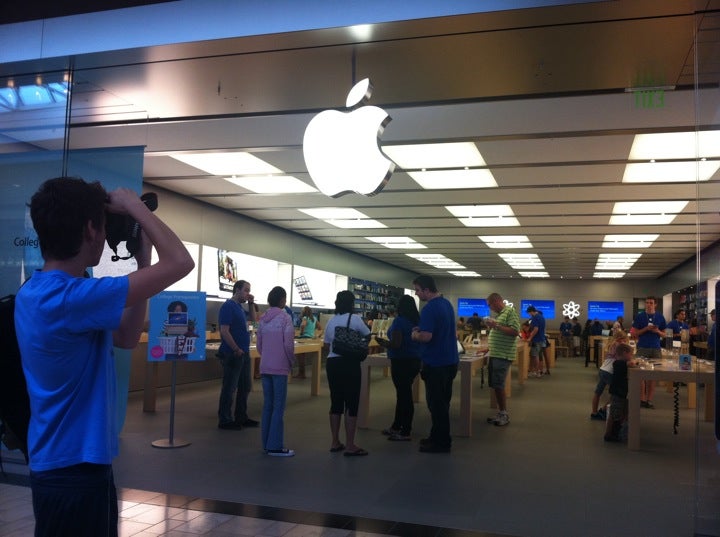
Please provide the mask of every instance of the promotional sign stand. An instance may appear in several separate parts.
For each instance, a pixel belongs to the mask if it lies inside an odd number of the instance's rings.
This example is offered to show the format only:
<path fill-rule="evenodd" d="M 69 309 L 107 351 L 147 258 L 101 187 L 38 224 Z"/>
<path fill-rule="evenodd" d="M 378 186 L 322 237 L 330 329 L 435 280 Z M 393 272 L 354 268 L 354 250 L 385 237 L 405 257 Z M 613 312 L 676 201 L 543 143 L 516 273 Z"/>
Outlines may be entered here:
<path fill-rule="evenodd" d="M 156 440 L 152 442 L 152 447 L 167 449 L 185 447 L 190 445 L 190 442 L 183 440 L 174 438 L 174 426 L 175 404 L 176 374 L 177 362 L 172 360 L 171 396 L 170 401 L 170 414 L 169 437 L 165 439 Z"/>

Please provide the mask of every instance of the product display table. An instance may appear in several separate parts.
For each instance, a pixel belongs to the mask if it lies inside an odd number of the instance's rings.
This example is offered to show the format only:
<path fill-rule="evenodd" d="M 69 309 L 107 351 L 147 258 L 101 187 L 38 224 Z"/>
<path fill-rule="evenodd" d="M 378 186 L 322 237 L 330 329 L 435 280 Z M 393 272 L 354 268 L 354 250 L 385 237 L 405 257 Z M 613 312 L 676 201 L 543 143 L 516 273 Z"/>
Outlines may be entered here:
<path fill-rule="evenodd" d="M 661 360 L 651 360 L 654 364 L 642 361 L 639 367 L 628 368 L 628 404 L 629 408 L 628 449 L 635 450 L 640 450 L 640 432 L 641 420 L 640 401 L 641 381 L 658 381 L 681 382 L 686 383 L 688 387 L 688 408 L 694 408 L 696 393 L 696 383 L 705 383 L 705 402 L 704 417 L 705 421 L 714 421 L 714 366 L 710 363 L 693 359 L 691 370 L 680 370 L 677 360 L 663 359 Z"/>

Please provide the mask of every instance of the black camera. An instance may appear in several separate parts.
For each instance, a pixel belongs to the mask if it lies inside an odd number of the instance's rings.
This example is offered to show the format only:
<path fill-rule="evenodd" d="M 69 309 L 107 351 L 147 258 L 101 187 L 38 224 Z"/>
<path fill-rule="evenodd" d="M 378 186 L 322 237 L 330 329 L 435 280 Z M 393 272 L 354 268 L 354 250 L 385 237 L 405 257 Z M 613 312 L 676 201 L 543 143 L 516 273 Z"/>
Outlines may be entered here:
<path fill-rule="evenodd" d="M 137 221 L 127 214 L 124 215 L 115 213 L 106 212 L 106 242 L 116 255 L 111 256 L 111 261 L 125 260 L 130 259 L 138 250 L 140 246 L 140 238 L 141 226 Z M 157 194 L 153 193 L 145 193 L 140 198 L 151 211 L 155 211 L 158 206 L 158 201 Z M 126 242 L 126 247 L 128 254 L 125 258 L 118 255 L 117 248 L 120 242 Z"/>

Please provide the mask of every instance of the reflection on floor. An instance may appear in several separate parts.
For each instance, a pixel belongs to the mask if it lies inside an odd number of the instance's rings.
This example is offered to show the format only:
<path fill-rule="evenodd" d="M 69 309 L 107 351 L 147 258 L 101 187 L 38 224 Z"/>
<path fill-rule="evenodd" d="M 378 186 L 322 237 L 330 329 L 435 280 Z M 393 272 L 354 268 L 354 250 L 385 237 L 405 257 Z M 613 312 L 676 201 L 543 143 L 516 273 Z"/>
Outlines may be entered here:
<path fill-rule="evenodd" d="M 719 492 L 720 464 L 711 424 L 696 420 L 696 411 L 686 409 L 684 387 L 681 391 L 680 434 L 673 435 L 673 396 L 662 387 L 657 390 L 654 410 L 642 410 L 642 452 L 629 452 L 624 444 L 607 444 L 601 439 L 605 423 L 589 420 L 590 402 L 598 371 L 576 358 L 560 359 L 550 378 L 529 379 L 523 387 L 513 381 L 509 427 L 487 425 L 489 390 L 474 378 L 473 437 L 454 439 L 452 454 L 419 454 L 417 441 L 428 433 L 429 421 L 425 405 L 417 404 L 413 442 L 389 442 L 379 432 L 392 421 L 394 393 L 390 379 L 373 369 L 369 429 L 359 431 L 358 444 L 370 451 L 369 457 L 351 458 L 329 452 L 328 397 L 325 382 L 320 397 L 309 396 L 309 380 L 291 381 L 285 422 L 287 446 L 296 450 L 296 457 L 283 459 L 267 457 L 260 448 L 259 429 L 228 431 L 215 428 L 219 382 L 177 386 L 174 438 L 190 441 L 188 448 L 156 449 L 150 442 L 168 437 L 170 422 L 168 390 L 161 390 L 156 414 L 142 413 L 142 393 L 131 394 L 126 425 L 121 437 L 121 454 L 113 466 L 123 502 L 122 535 L 416 535 L 623 536 L 720 535 Z M 29 488 L 2 484 L 0 491 L 0 536 L 27 535 L 30 515 Z M 262 401 L 259 381 L 249 400 L 253 417 L 259 417 Z M 460 406 L 456 396 L 451 408 L 452 424 L 456 427 Z"/>

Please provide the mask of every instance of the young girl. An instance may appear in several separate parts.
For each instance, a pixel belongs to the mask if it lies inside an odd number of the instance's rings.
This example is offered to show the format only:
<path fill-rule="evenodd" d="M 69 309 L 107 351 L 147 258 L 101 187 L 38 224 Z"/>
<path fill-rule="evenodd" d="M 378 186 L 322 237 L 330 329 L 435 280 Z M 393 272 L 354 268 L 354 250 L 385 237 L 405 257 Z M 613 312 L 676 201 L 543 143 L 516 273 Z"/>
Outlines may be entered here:
<path fill-rule="evenodd" d="M 291 457 L 295 451 L 284 447 L 284 415 L 287 393 L 287 382 L 294 360 L 294 327 L 291 318 L 284 310 L 287 295 L 285 290 L 280 286 L 272 288 L 268 296 L 268 303 L 270 307 L 260 320 L 257 336 L 257 349 L 261 356 L 260 367 L 264 399 L 261 423 L 262 445 L 268 456 Z"/>
<path fill-rule="evenodd" d="M 630 343 L 627 333 L 621 330 L 616 330 L 608 339 L 605 350 L 605 359 L 598 372 L 599 378 L 592 400 L 592 409 L 590 419 L 595 420 L 606 420 L 606 414 L 604 410 L 598 410 L 600 397 L 612 380 L 614 370 L 613 365 L 616 358 L 616 352 L 618 345 Z"/>

